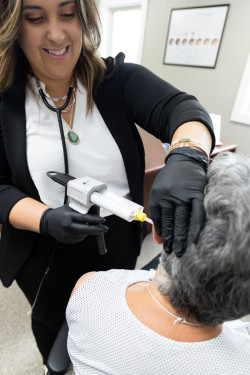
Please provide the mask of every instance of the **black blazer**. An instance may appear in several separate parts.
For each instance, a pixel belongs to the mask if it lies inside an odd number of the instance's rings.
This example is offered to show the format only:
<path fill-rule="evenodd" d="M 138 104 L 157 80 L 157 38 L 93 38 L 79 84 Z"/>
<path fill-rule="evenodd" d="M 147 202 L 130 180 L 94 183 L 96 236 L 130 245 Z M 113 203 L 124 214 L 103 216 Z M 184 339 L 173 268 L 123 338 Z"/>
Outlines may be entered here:
<path fill-rule="evenodd" d="M 144 68 L 134 64 L 124 64 L 124 55 L 120 54 L 115 60 L 111 58 L 106 59 L 107 71 L 106 76 L 102 83 L 95 88 L 94 100 L 110 132 L 117 144 L 123 158 L 132 199 L 139 204 L 143 204 L 143 183 L 145 166 L 143 145 L 136 127 L 136 123 L 165 142 L 170 141 L 172 135 L 177 127 L 185 122 L 194 120 L 203 122 L 209 129 L 213 137 L 212 123 L 207 113 L 195 98 L 179 91 Z M 0 221 L 3 225 L 0 246 L 0 278 L 5 286 L 10 286 L 17 273 L 31 252 L 35 247 L 40 235 L 33 232 L 15 229 L 8 222 L 9 211 L 21 199 L 28 196 L 40 201 L 40 197 L 29 172 L 26 155 L 25 87 L 19 79 L 10 90 L 1 97 L 0 116 Z"/>

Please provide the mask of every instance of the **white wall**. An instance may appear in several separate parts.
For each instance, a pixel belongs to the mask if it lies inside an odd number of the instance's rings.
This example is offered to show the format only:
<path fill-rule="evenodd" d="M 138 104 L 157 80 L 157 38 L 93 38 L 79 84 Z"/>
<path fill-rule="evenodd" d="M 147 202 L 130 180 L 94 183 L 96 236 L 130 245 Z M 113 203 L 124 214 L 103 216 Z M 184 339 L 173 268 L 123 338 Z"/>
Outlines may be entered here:
<path fill-rule="evenodd" d="M 230 122 L 231 113 L 250 48 L 250 0 L 244 0 L 219 1 L 213 0 L 149 0 L 148 12 L 142 59 L 142 64 L 163 78 L 179 88 L 198 97 L 201 102 L 209 112 L 217 113 L 222 115 L 222 123 L 221 140 L 225 142 L 234 143 L 238 143 L 238 152 L 246 153 L 250 153 L 250 126 L 236 123 Z M 215 69 L 163 65 L 163 60 L 171 9 L 176 8 L 222 4 L 230 2 L 230 6 L 219 55 Z"/>

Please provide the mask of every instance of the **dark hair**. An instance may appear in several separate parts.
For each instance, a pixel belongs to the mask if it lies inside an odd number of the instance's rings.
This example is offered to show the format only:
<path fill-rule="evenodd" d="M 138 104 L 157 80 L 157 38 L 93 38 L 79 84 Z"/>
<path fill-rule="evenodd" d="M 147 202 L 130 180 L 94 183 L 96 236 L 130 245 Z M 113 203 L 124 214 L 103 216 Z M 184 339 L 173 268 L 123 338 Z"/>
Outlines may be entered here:
<path fill-rule="evenodd" d="M 229 153 L 225 153 L 216 157 L 208 169 L 208 184 L 205 191 L 205 198 L 204 203 L 207 217 L 205 226 L 200 236 L 198 243 L 190 245 L 182 257 L 178 258 L 173 254 L 169 255 L 163 253 L 158 271 L 157 282 L 160 292 L 168 298 L 173 307 L 191 317 L 201 324 L 209 326 L 215 326 L 226 321 L 237 319 L 250 313 L 250 183 L 250 157 Z"/>

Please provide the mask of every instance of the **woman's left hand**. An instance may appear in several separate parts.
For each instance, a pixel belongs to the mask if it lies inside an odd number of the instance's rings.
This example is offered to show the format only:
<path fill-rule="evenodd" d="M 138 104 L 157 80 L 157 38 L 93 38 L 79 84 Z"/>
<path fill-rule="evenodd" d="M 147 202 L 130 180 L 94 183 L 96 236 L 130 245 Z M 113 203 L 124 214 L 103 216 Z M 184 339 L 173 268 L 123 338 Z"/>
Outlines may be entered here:
<path fill-rule="evenodd" d="M 204 189 L 207 183 L 207 178 L 205 168 L 202 163 L 183 154 L 173 153 L 167 160 L 166 164 L 157 176 L 153 184 L 150 199 L 150 212 L 157 234 L 163 238 L 164 250 L 169 254 L 173 251 L 179 257 L 183 254 L 187 246 L 187 242 L 196 242 L 200 232 L 204 225 L 205 219 L 205 213 L 203 203 L 204 193 Z"/>

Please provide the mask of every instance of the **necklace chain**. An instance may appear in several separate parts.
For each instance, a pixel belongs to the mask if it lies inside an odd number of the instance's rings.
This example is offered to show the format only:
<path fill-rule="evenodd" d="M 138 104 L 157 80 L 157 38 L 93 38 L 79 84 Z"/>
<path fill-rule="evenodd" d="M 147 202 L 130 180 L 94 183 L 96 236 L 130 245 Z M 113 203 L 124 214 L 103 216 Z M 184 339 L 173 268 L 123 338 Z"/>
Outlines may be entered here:
<path fill-rule="evenodd" d="M 57 101 L 65 100 L 67 99 L 67 95 L 66 95 L 62 97 L 57 98 L 53 98 L 49 96 L 47 96 L 44 92 L 45 98 L 54 102 L 59 102 Z M 40 83 L 37 77 L 32 73 L 33 77 L 35 78 L 36 84 L 39 90 L 41 87 Z"/>
<path fill-rule="evenodd" d="M 67 126 L 68 128 L 67 136 L 65 133 L 65 135 L 72 144 L 78 144 L 80 141 L 80 139 L 76 132 L 75 133 L 72 129 L 73 125 L 75 108 L 76 104 L 76 87 L 75 83 L 70 86 L 73 88 L 73 100 L 71 104 L 64 110 L 60 111 L 66 113 L 72 112 L 70 114 L 70 124 L 68 124 L 66 120 L 65 122 Z M 67 99 L 68 95 L 65 96 L 61 98 L 51 98 L 47 96 L 43 93 L 45 95 L 46 99 L 50 99 L 55 102 L 56 102 L 63 99 Z M 41 89 L 41 86 L 39 80 L 34 75 L 38 89 Z M 61 118 L 61 113 L 60 116 Z"/>
<path fill-rule="evenodd" d="M 149 283 L 147 283 L 146 288 L 148 292 L 151 297 L 159 306 L 162 310 L 166 312 L 166 313 L 174 318 L 175 318 L 174 325 L 178 324 L 176 323 L 181 323 L 193 326 L 201 326 L 201 324 L 196 323 L 192 323 L 188 321 L 184 318 L 177 316 L 171 312 L 160 303 L 152 293 L 149 289 Z"/>
<path fill-rule="evenodd" d="M 72 143 L 74 144 L 78 144 L 80 142 L 80 138 L 79 137 L 75 131 L 73 131 L 73 126 L 75 110 L 75 102 L 72 106 L 72 112 L 71 110 L 69 125 L 68 124 L 66 121 L 66 125 L 67 125 L 69 132 L 68 130 L 67 136 L 68 140 Z"/>
<path fill-rule="evenodd" d="M 59 98 L 54 98 L 50 97 L 45 94 L 45 97 L 49 100 L 53 101 L 54 102 L 58 102 L 62 100 L 66 100 L 67 99 L 67 95 L 64 96 Z"/>
<path fill-rule="evenodd" d="M 74 87 L 73 95 L 73 99 L 72 103 L 67 106 L 69 107 L 65 107 L 67 108 L 61 112 L 63 113 L 67 113 L 74 110 L 75 106 L 76 98 L 75 89 Z"/>
<path fill-rule="evenodd" d="M 70 122 L 69 126 L 72 131 L 74 118 L 75 106 L 75 101 L 72 107 L 72 110 L 70 116 Z"/>

